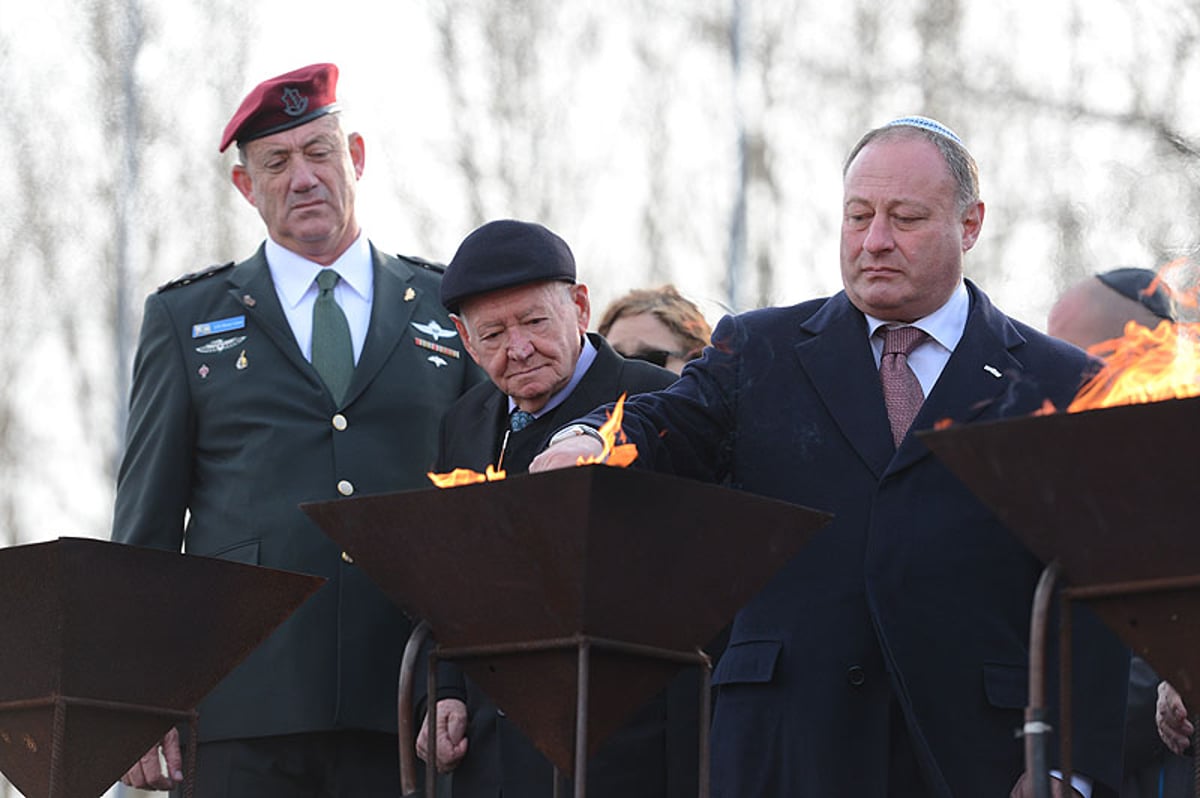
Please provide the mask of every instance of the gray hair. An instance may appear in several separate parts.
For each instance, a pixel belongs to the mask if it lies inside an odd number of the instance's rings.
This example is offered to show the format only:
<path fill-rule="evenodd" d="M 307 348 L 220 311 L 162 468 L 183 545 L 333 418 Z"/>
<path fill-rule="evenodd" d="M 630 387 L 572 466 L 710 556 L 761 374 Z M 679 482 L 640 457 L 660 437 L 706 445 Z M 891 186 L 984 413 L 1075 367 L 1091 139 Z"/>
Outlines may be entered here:
<path fill-rule="evenodd" d="M 941 154 L 956 185 L 956 197 L 961 211 L 979 200 L 979 178 L 977 164 L 967 149 L 956 139 L 928 127 L 909 124 L 890 123 L 871 130 L 862 136 L 851 150 L 843 165 L 843 177 L 847 173 L 852 163 L 866 145 L 873 141 L 908 138 L 919 138 L 931 142 Z"/>

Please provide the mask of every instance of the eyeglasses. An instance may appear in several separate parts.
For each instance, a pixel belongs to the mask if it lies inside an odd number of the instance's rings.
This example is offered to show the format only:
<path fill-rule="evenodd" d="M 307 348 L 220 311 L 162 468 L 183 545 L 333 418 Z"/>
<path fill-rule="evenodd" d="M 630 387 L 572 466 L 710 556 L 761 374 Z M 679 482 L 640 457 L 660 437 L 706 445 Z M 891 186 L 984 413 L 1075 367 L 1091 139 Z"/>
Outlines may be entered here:
<path fill-rule="evenodd" d="M 685 361 L 691 359 L 691 353 L 681 352 L 675 352 L 658 349 L 643 349 L 633 353 L 621 353 L 625 358 L 640 360 L 648 362 L 660 367 L 665 367 L 668 360 L 672 357 L 677 357 Z"/>

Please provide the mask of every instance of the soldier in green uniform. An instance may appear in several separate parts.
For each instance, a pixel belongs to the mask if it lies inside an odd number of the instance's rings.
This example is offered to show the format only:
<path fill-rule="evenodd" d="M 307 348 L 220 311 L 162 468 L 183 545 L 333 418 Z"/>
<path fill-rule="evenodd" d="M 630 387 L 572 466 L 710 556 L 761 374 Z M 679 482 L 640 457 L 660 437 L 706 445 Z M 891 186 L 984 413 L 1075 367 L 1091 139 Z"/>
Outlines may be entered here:
<path fill-rule="evenodd" d="M 223 132 L 221 152 L 236 141 L 239 156 L 231 181 L 262 217 L 269 237 L 250 258 L 177 279 L 148 296 L 135 364 L 127 441 L 119 473 L 112 539 L 327 577 L 326 585 L 214 690 L 200 706 L 198 785 L 199 798 L 398 795 L 396 677 L 409 626 L 407 619 L 299 509 L 299 503 L 423 486 L 436 453 L 439 422 L 445 408 L 483 377 L 463 351 L 453 324 L 439 302 L 440 269 L 417 259 L 387 256 L 371 244 L 356 220 L 353 201 L 366 156 L 362 136 L 342 130 L 336 99 L 337 67 L 318 63 L 263 82 L 247 96 Z M 157 745 L 125 775 L 124 783 L 146 789 L 177 788 L 182 777 L 178 736 L 172 731 L 160 744 L 169 768 L 160 771 Z"/>

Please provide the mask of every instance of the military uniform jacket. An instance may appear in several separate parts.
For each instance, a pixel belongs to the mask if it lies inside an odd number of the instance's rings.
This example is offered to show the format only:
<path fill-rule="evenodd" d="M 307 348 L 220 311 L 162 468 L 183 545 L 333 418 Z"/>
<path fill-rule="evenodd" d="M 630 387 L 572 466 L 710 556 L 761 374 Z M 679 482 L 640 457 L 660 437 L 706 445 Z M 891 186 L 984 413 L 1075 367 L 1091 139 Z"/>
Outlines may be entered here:
<path fill-rule="evenodd" d="M 482 376 L 464 351 L 438 298 L 440 273 L 417 262 L 383 255 L 373 248 L 374 294 L 368 333 L 344 403 L 337 405 L 296 342 L 279 303 L 262 248 L 248 260 L 162 289 L 148 298 L 135 362 L 126 449 L 119 473 L 113 532 L 114 541 L 185 552 L 323 576 L 329 581 L 215 689 L 200 706 L 200 739 L 229 739 L 348 728 L 396 733 L 396 674 L 410 623 L 297 506 L 301 503 L 425 486 L 433 462 L 441 413 Z"/>
<path fill-rule="evenodd" d="M 833 512 L 834 518 L 738 614 L 713 678 L 717 691 L 711 730 L 713 798 L 887 798 L 888 749 L 898 728 L 906 733 L 929 782 L 931 798 L 1006 796 L 1023 770 L 1023 742 L 1013 734 L 1023 726 L 1028 680 L 1030 607 L 1042 565 L 911 431 L 895 449 L 863 316 L 843 293 L 791 307 L 764 309 L 722 319 L 702 360 L 690 364 L 672 387 L 627 401 L 622 428 L 641 453 L 636 464 Z M 964 333 L 915 420 L 913 430 L 929 429 L 944 418 L 960 425 L 1030 415 L 1047 399 L 1065 408 L 1092 365 L 1085 353 L 1005 316 L 968 282 L 971 306 Z M 1129 654 L 1090 612 L 1074 614 L 1074 771 L 1094 778 L 1096 796 L 1114 795 L 1118 785 Z M 1057 739 L 1049 755 L 1057 764 Z"/>

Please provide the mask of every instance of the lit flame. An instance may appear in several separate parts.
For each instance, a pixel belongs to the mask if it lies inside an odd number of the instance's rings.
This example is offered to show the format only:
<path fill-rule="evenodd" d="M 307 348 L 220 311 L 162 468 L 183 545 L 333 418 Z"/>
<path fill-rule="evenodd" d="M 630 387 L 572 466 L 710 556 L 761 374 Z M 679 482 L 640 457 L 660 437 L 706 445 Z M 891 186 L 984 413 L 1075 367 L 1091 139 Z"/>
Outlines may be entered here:
<path fill-rule="evenodd" d="M 597 430 L 604 442 L 602 452 L 596 456 L 582 456 L 578 458 L 577 465 L 585 465 L 598 463 L 619 467 L 625 467 L 635 461 L 638 455 L 636 445 L 626 442 L 626 437 L 621 428 L 623 416 L 623 406 L 626 396 L 623 392 L 606 422 Z"/>
<path fill-rule="evenodd" d="M 626 438 L 620 426 L 623 416 L 623 405 L 626 395 L 622 393 L 607 421 L 597 430 L 604 441 L 604 447 L 600 455 L 593 457 L 579 457 L 577 465 L 600 464 L 619 467 L 626 467 L 637 459 L 637 450 L 634 444 L 625 442 Z M 506 478 L 506 471 L 488 464 L 484 474 L 465 468 L 457 468 L 450 472 L 439 474 L 427 471 L 427 476 L 437 488 L 449 488 L 472 484 L 502 480 Z"/>
<path fill-rule="evenodd" d="M 1105 360 L 1102 369 L 1082 387 L 1066 412 L 1075 412 L 1124 405 L 1192 397 L 1200 394 L 1200 324 L 1188 323 L 1175 324 L 1164 319 L 1153 331 L 1132 321 L 1126 325 L 1123 337 L 1099 343 L 1089 348 L 1089 352 Z"/>
<path fill-rule="evenodd" d="M 466 468 L 456 468 L 451 472 L 439 474 L 428 472 L 427 477 L 439 488 L 446 488 L 478 483 L 504 480 L 507 473 L 503 470 L 496 470 L 493 465 L 488 465 L 484 473 L 477 472 Z"/>

